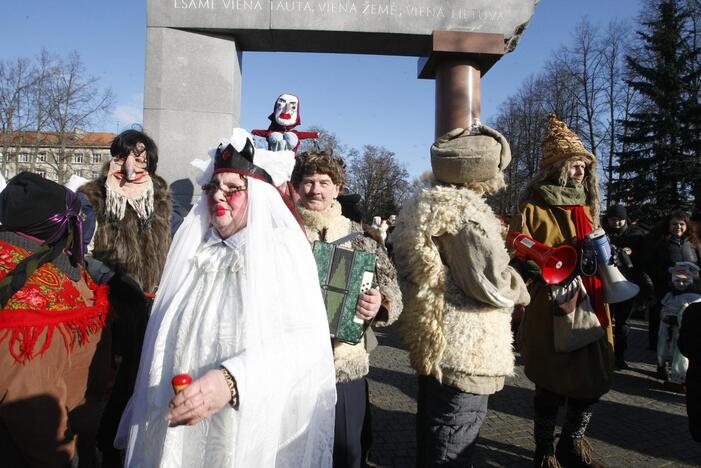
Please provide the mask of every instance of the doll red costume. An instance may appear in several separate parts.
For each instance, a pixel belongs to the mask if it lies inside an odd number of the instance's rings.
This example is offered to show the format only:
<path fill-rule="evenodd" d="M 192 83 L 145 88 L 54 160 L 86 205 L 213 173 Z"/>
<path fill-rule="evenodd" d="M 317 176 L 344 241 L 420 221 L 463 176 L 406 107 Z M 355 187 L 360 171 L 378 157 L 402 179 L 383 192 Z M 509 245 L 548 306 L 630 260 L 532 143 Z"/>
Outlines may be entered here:
<path fill-rule="evenodd" d="M 267 130 L 254 129 L 250 132 L 254 135 L 266 138 L 268 145 L 268 149 L 272 151 L 291 150 L 296 152 L 299 147 L 301 140 L 306 139 L 319 138 L 319 132 L 302 132 L 293 129 L 301 124 L 299 101 L 299 97 L 289 94 L 282 94 L 276 100 L 272 114 L 268 117 L 271 123 Z"/>

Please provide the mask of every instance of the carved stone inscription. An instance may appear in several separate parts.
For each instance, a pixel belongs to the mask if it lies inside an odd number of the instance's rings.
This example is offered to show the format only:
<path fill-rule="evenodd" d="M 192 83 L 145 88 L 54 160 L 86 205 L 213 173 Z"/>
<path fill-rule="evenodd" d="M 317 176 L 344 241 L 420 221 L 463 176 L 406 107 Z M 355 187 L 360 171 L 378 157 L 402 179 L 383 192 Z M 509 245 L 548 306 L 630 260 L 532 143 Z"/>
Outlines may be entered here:
<path fill-rule="evenodd" d="M 288 29 L 371 32 L 394 32 L 425 35 L 434 30 L 452 30 L 501 33 L 508 38 L 522 24 L 528 21 L 533 11 L 533 0 L 299 0 L 149 0 L 149 26 L 241 29 Z"/>
<path fill-rule="evenodd" d="M 407 3 L 402 4 L 364 1 L 317 1 L 283 0 L 264 1 L 258 0 L 172 0 L 172 8 L 182 10 L 215 10 L 219 9 L 232 10 L 243 12 L 268 12 L 306 13 L 313 15 L 386 16 L 401 18 L 447 18 L 470 21 L 491 22 L 504 21 L 504 11 L 495 9 L 480 9 L 465 7 L 458 8 Z M 479 30 L 479 25 L 474 27 Z"/>

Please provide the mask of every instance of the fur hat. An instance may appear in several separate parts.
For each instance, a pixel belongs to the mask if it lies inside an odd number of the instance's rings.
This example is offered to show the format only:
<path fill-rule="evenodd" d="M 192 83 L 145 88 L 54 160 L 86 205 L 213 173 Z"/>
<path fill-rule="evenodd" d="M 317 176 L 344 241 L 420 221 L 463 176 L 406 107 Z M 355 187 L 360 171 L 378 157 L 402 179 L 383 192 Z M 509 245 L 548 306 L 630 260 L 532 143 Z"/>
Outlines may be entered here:
<path fill-rule="evenodd" d="M 443 183 L 458 184 L 487 181 L 493 178 L 507 167 L 511 159 L 510 147 L 505 137 L 495 130 L 481 124 L 477 129 L 477 135 L 467 129 L 457 128 L 450 131 L 439 138 L 431 147 L 431 164 L 435 178 Z"/>
<path fill-rule="evenodd" d="M 542 143 L 542 148 L 543 158 L 540 163 L 540 168 L 544 168 L 556 162 L 569 159 L 575 157 L 581 157 L 591 164 L 596 162 L 595 156 L 585 149 L 578 136 L 568 128 L 566 124 L 559 120 L 555 114 L 548 114 L 548 127 Z"/>

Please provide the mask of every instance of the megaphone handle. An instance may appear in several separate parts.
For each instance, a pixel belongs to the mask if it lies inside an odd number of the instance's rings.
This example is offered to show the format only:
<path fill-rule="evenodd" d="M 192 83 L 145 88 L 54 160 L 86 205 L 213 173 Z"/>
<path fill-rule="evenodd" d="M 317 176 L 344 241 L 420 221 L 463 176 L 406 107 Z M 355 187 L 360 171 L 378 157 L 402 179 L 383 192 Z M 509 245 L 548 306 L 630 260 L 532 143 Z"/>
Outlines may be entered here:
<path fill-rule="evenodd" d="M 594 276 L 596 273 L 598 268 L 597 257 L 595 254 L 591 255 L 587 255 L 585 249 L 583 249 L 580 254 L 579 269 L 582 275 L 589 277 Z M 585 260 L 589 260 L 593 266 L 593 267 L 590 273 L 585 267 Z"/>

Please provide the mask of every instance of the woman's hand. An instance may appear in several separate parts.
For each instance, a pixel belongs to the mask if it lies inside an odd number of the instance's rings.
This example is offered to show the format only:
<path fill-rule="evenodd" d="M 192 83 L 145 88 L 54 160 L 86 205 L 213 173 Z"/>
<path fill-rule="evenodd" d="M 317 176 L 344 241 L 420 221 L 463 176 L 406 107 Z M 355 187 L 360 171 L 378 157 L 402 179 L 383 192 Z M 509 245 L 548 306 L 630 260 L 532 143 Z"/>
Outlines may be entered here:
<path fill-rule="evenodd" d="M 380 308 L 382 300 L 382 295 L 378 289 L 371 289 L 364 293 L 360 294 L 360 295 L 356 309 L 356 315 L 360 318 L 366 321 L 372 320 L 377 314 Z"/>
<path fill-rule="evenodd" d="M 210 416 L 230 403 L 232 396 L 223 374 L 220 370 L 210 370 L 174 397 L 169 404 L 169 410 L 166 418 L 171 426 L 184 425 L 194 425 Z"/>

